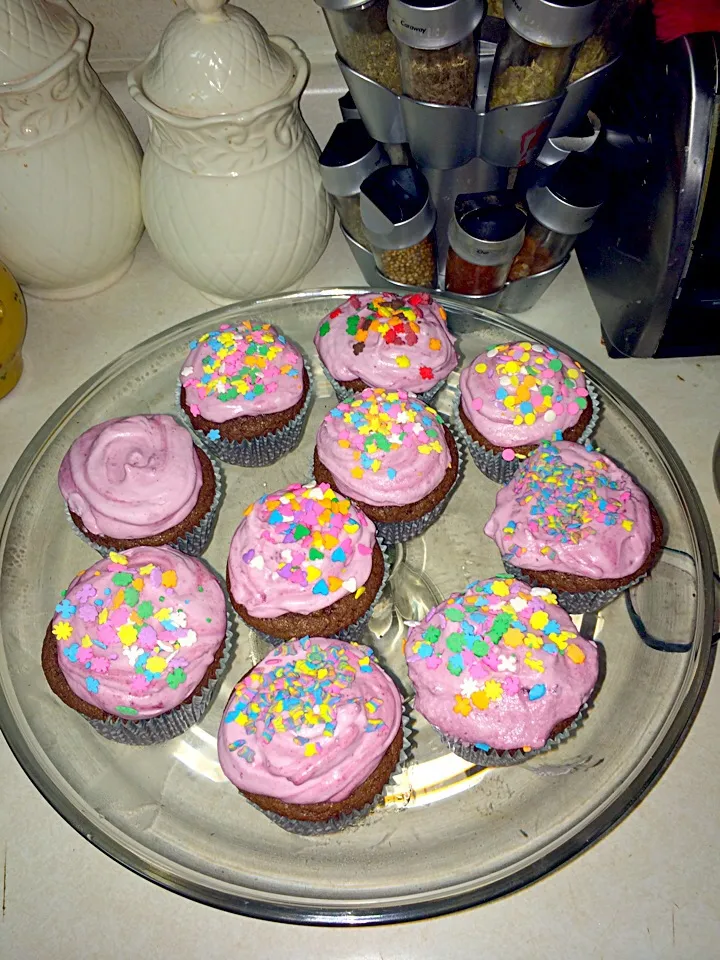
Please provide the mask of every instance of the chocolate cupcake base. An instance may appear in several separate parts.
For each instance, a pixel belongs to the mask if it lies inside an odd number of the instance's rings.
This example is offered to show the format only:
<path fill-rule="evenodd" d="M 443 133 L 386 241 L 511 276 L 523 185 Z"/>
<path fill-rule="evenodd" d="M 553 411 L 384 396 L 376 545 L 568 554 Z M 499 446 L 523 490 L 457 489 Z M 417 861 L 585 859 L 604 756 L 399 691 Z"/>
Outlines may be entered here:
<path fill-rule="evenodd" d="M 204 447 L 214 456 L 223 461 L 237 466 L 256 467 L 268 466 L 298 447 L 310 408 L 313 394 L 313 379 L 308 364 L 304 362 L 303 381 L 303 392 L 299 401 L 287 410 L 276 413 L 241 417 L 222 423 L 216 424 L 198 415 L 193 415 L 187 406 L 184 387 L 178 385 L 176 396 L 183 421 L 201 441 Z"/>
<path fill-rule="evenodd" d="M 58 663 L 57 642 L 53 634 L 51 621 L 46 632 L 41 653 L 42 666 L 47 682 L 54 694 L 68 706 L 84 717 L 98 733 L 107 739 L 121 744 L 133 746 L 151 746 L 177 737 L 190 727 L 201 720 L 209 708 L 213 694 L 228 665 L 234 641 L 234 625 L 232 615 L 228 608 L 228 625 L 224 641 L 200 683 L 181 704 L 166 713 L 153 718 L 137 720 L 116 717 L 83 700 L 72 691 Z"/>
<path fill-rule="evenodd" d="M 520 464 L 531 452 L 537 448 L 538 444 L 528 444 L 511 448 L 513 455 L 511 459 L 505 459 L 503 448 L 493 444 L 477 430 L 466 415 L 461 405 L 461 395 L 458 389 L 454 402 L 453 411 L 453 421 L 464 444 L 475 464 L 488 478 L 499 484 L 506 484 L 512 477 Z M 584 444 L 591 436 L 599 419 L 600 407 L 600 400 L 596 389 L 590 381 L 586 380 L 590 401 L 580 417 L 577 424 L 563 432 L 562 439 Z"/>
<path fill-rule="evenodd" d="M 407 541 L 424 533 L 441 515 L 448 503 L 451 495 L 461 476 L 464 463 L 461 444 L 457 441 L 454 433 L 447 425 L 443 425 L 446 439 L 451 458 L 450 468 L 446 472 L 440 484 L 422 499 L 413 503 L 401 506 L 376 506 L 359 501 L 343 490 L 341 485 L 331 472 L 319 458 L 316 447 L 313 462 L 313 472 L 315 480 L 319 483 L 326 482 L 335 490 L 351 498 L 358 508 L 375 523 L 379 537 L 388 545 Z"/>
<path fill-rule="evenodd" d="M 261 618 L 252 616 L 243 604 L 238 603 L 233 597 L 229 569 L 225 573 L 231 604 L 244 622 L 270 643 L 275 644 L 307 636 L 335 638 L 350 642 L 359 638 L 371 616 L 374 605 L 386 583 L 389 569 L 383 546 L 376 542 L 373 552 L 370 575 L 364 586 L 365 590 L 360 597 L 348 594 L 326 607 L 307 614 L 289 613 L 273 618 Z"/>
<path fill-rule="evenodd" d="M 65 513 L 77 536 L 106 558 L 111 551 L 122 551 L 141 546 L 170 546 L 189 556 L 200 556 L 206 548 L 212 535 L 224 487 L 224 479 L 220 465 L 196 445 L 196 451 L 201 464 L 202 484 L 197 503 L 189 515 L 180 523 L 156 535 L 133 539 L 118 539 L 94 534 L 86 529 L 80 517 L 72 512 L 66 502 Z"/>
<path fill-rule="evenodd" d="M 335 379 L 321 360 L 320 364 L 326 377 L 332 386 L 339 402 L 351 402 L 358 394 L 372 386 L 359 378 L 349 381 L 339 381 Z M 447 383 L 448 379 L 444 378 L 431 386 L 428 390 L 416 393 L 407 390 L 424 403 L 430 405 L 440 391 Z M 385 387 L 382 389 L 392 390 L 392 387 Z"/>

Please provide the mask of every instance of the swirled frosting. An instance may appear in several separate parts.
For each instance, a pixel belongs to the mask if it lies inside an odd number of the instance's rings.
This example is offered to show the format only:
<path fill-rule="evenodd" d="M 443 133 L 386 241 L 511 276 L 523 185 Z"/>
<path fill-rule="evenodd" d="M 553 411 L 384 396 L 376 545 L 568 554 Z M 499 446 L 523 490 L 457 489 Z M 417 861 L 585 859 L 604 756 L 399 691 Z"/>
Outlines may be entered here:
<path fill-rule="evenodd" d="M 62 594 L 52 621 L 52 632 L 58 642 L 58 665 L 74 694 L 112 716 L 141 720 L 157 716 L 175 708 L 200 685 L 226 635 L 226 604 L 221 586 L 200 561 L 183 555 L 169 547 L 142 547 L 114 553 L 79 574 Z"/>
<path fill-rule="evenodd" d="M 232 539 L 228 563 L 229 587 L 235 601 L 243 605 L 252 617 L 273 618 L 288 613 L 307 614 L 324 608 L 349 594 L 359 597 L 363 594 L 372 566 L 372 556 L 376 541 L 374 524 L 347 499 L 337 494 L 326 484 L 294 484 L 278 492 L 265 495 L 248 508 Z"/>
<path fill-rule="evenodd" d="M 485 528 L 485 534 L 494 540 L 505 559 L 518 567 L 534 570 L 549 570 L 599 579 L 623 578 L 637 571 L 648 557 L 654 538 L 647 494 L 614 461 L 591 448 L 565 441 L 543 443 L 522 463 L 509 483 L 498 491 L 495 508 Z"/>
<path fill-rule="evenodd" d="M 427 391 L 451 372 L 457 364 L 454 336 L 447 329 L 445 310 L 426 293 L 400 297 L 389 293 L 353 295 L 347 302 L 327 315 L 320 324 L 314 342 L 321 360 L 335 380 L 344 382 L 360 379 L 367 385 L 420 393 Z"/>
<path fill-rule="evenodd" d="M 134 539 L 158 534 L 183 521 L 195 507 L 202 484 L 202 471 L 191 434 L 169 415 L 141 415 L 107 421 L 92 427 L 75 440 L 61 463 L 58 481 L 61 493 L 71 511 L 77 515 L 90 533 L 121 539 Z"/>
<path fill-rule="evenodd" d="M 274 649 L 238 683 L 229 701 L 219 729 L 218 750 L 221 766 L 228 779 L 242 791 L 277 798 L 295 805 L 343 801 L 373 773 L 401 726 L 401 701 L 396 686 L 378 664 L 368 647 L 315 637 L 288 642 Z"/>
<path fill-rule="evenodd" d="M 561 439 L 563 431 L 576 425 L 588 403 L 588 390 L 581 366 L 565 354 L 538 343 L 521 342 L 499 345 L 477 356 L 461 373 L 460 382 L 462 411 L 478 432 L 492 444 L 506 448 L 537 443 L 544 439 Z"/>
<path fill-rule="evenodd" d="M 545 588 L 533 588 L 515 579 L 499 578 L 472 582 L 465 593 L 454 594 L 429 612 L 423 621 L 409 630 L 405 650 L 410 677 L 416 691 L 415 708 L 446 736 L 486 749 L 506 750 L 543 747 L 557 723 L 578 715 L 598 679 L 598 661 L 596 644 L 577 635 L 569 615 L 557 605 L 556 596 Z"/>
<path fill-rule="evenodd" d="M 404 391 L 386 391 L 375 388 L 365 390 L 352 401 L 340 403 L 323 419 L 316 442 L 319 459 L 332 474 L 342 492 L 364 503 L 380 506 L 416 503 L 440 484 L 451 461 L 443 426 L 435 411 Z"/>
<path fill-rule="evenodd" d="M 303 388 L 303 360 L 299 350 L 272 326 L 245 319 L 235 326 L 223 325 L 217 330 L 203 335 L 190 343 L 191 350 L 182 367 L 180 381 L 185 390 L 185 399 L 191 414 L 219 423 L 243 416 L 254 416 L 287 410 L 300 400 Z"/>

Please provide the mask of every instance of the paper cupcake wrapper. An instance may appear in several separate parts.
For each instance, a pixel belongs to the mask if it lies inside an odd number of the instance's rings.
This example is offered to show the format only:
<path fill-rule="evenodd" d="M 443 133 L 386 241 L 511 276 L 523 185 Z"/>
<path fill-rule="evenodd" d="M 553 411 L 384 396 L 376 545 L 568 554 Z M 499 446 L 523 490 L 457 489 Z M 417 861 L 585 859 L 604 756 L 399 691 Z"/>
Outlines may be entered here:
<path fill-rule="evenodd" d="M 557 598 L 558 605 L 571 614 L 580 614 L 596 612 L 607 606 L 630 588 L 639 584 L 647 577 L 647 573 L 636 578 L 624 586 L 612 589 L 581 592 L 558 591 L 552 590 Z M 542 587 L 546 586 L 540 579 L 527 575 L 517 567 L 507 561 L 503 561 L 506 570 L 511 576 L 532 586 Z"/>
<path fill-rule="evenodd" d="M 375 809 L 388 792 L 392 781 L 402 770 L 411 757 L 414 734 L 413 720 L 409 710 L 409 706 L 406 702 L 403 707 L 403 717 L 402 721 L 403 739 L 398 762 L 383 789 L 363 808 L 322 821 L 311 821 L 295 820 L 261 808 L 255 804 L 250 804 L 261 812 L 274 823 L 291 833 L 303 836 L 316 836 L 334 833 L 344 829 L 362 820 Z"/>
<path fill-rule="evenodd" d="M 335 379 L 321 360 L 319 361 L 324 374 L 332 386 L 339 402 L 350 402 L 362 391 L 357 391 L 351 390 L 343 386 Z M 413 394 L 423 402 L 430 405 L 439 392 L 447 384 L 447 377 L 434 384 L 428 391 Z"/>
<path fill-rule="evenodd" d="M 477 467 L 490 479 L 499 484 L 506 484 L 510 480 L 525 457 L 521 456 L 509 461 L 504 459 L 501 453 L 497 453 L 484 447 L 469 435 L 460 417 L 460 409 L 461 395 L 459 389 L 454 399 L 453 408 L 453 423 L 461 437 L 464 445 Z M 594 384 L 586 380 L 587 387 L 592 403 L 592 414 L 589 422 L 578 441 L 584 444 L 591 436 L 597 424 L 600 413 L 600 399 Z"/>
<path fill-rule="evenodd" d="M 377 541 L 383 556 L 384 568 L 382 580 L 375 597 L 365 613 L 356 621 L 330 635 L 330 638 L 336 638 L 346 642 L 359 642 L 372 616 L 374 609 L 384 590 L 389 577 L 390 563 L 386 545 L 378 535 Z M 269 634 L 254 627 L 250 627 L 254 634 L 272 646 L 277 646 L 288 641 Z"/>
<path fill-rule="evenodd" d="M 308 375 L 309 387 L 303 406 L 297 415 L 283 427 L 276 431 L 259 437 L 238 442 L 225 439 L 211 440 L 206 433 L 195 428 L 186 412 L 180 405 L 181 384 L 176 385 L 176 399 L 183 424 L 194 433 L 208 453 L 229 464 L 246 467 L 262 467 L 270 465 L 289 453 L 299 445 L 305 423 L 311 406 L 314 389 L 314 379 L 309 364 L 304 359 L 304 368 Z"/>
<path fill-rule="evenodd" d="M 213 470 L 215 482 L 215 495 L 209 509 L 198 524 L 180 537 L 163 545 L 174 548 L 187 555 L 196 557 L 202 554 L 210 541 L 213 531 L 224 488 L 224 477 L 220 465 L 212 456 L 208 454 Z M 111 551 L 123 549 L 115 546 L 107 547 L 97 543 L 92 540 L 82 532 L 72 519 L 68 505 L 65 502 L 65 515 L 72 529 L 79 538 L 103 557 L 107 557 Z M 138 538 L 138 545 L 142 545 L 142 538 Z"/>
<path fill-rule="evenodd" d="M 172 710 L 157 717 L 134 721 L 122 718 L 114 718 L 110 720 L 87 719 L 95 730 L 107 739 L 126 745 L 137 746 L 148 746 L 164 742 L 180 735 L 191 726 L 200 721 L 209 708 L 214 691 L 223 677 L 228 665 L 234 644 L 235 636 L 235 625 L 234 612 L 230 604 L 226 602 L 228 623 L 225 637 L 223 653 L 215 675 L 193 698 L 189 703 L 183 703 Z"/>
<path fill-rule="evenodd" d="M 575 719 L 562 731 L 554 737 L 548 740 L 542 747 L 525 751 L 520 748 L 512 750 L 484 750 L 472 744 L 468 744 L 456 738 L 449 737 L 435 727 L 443 742 L 451 751 L 465 760 L 479 766 L 492 767 L 503 767 L 516 765 L 553 749 L 573 735 L 582 724 L 590 706 L 585 702 Z"/>

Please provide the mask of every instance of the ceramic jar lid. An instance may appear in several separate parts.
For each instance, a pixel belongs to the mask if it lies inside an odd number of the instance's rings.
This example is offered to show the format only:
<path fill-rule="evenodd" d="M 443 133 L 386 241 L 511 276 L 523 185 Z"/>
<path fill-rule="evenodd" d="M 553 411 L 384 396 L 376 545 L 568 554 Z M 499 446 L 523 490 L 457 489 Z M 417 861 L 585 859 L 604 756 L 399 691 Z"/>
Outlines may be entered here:
<path fill-rule="evenodd" d="M 198 118 L 240 113 L 266 104 L 288 91 L 295 77 L 292 60 L 286 51 L 273 42 L 259 22 L 247 12 L 222 0 L 186 0 L 189 9 L 182 12 L 171 21 L 148 61 L 142 84 L 145 95 L 161 108 L 176 115 Z"/>
<path fill-rule="evenodd" d="M 32 77 L 55 63 L 69 50 L 77 38 L 79 29 L 77 22 L 65 5 L 58 5 L 40 0 L 3 0 L 0 4 L 0 83 L 11 83 Z"/>

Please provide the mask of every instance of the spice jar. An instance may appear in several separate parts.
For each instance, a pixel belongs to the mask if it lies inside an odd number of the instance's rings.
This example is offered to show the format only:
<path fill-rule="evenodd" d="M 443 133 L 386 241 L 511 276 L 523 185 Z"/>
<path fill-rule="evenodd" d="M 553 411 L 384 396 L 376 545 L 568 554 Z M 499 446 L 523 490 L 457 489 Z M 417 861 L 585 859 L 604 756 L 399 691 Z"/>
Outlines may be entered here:
<path fill-rule="evenodd" d="M 466 295 L 479 296 L 495 293 L 504 286 L 514 257 L 522 247 L 526 220 L 526 215 L 510 190 L 493 193 L 466 194 L 457 196 L 448 232 L 449 248 L 446 269 L 445 284 L 448 291 Z"/>
<path fill-rule="evenodd" d="M 389 164 L 385 149 L 367 133 L 362 120 L 348 120 L 337 124 L 319 159 L 320 172 L 324 187 L 332 198 L 345 232 L 367 249 L 368 241 L 362 222 L 360 211 L 360 187 L 368 175 L 378 168 Z"/>
<path fill-rule="evenodd" d="M 645 0 L 598 0 L 598 25 L 592 35 L 587 38 L 582 45 L 575 60 L 568 82 L 572 83 L 591 73 L 607 63 L 619 53 L 636 11 Z"/>
<path fill-rule="evenodd" d="M 437 259 L 435 235 L 436 216 L 427 181 L 421 172 L 413 167 L 387 166 L 375 171 L 362 183 L 360 205 L 363 224 L 378 268 L 386 278 L 400 284 L 431 288 L 437 285 Z"/>
<path fill-rule="evenodd" d="M 512 264 L 508 280 L 513 281 L 540 273 L 563 262 L 572 250 L 579 235 L 590 229 L 595 214 L 604 201 L 606 194 L 606 178 L 596 162 L 582 154 L 571 154 L 566 160 L 552 168 L 547 183 L 532 186 L 526 193 L 526 204 L 531 216 L 527 226 L 523 245 Z"/>
<path fill-rule="evenodd" d="M 388 27 L 388 0 L 315 0 L 322 8 L 331 34 L 339 55 L 352 69 L 386 87 L 398 95 L 401 91 L 400 72 L 397 45 Z"/>
<path fill-rule="evenodd" d="M 472 106 L 475 96 L 478 57 L 474 31 L 483 18 L 485 5 L 483 0 L 389 0 L 388 22 L 391 30 L 399 42 L 402 92 L 415 100 L 442 105 Z"/>
<path fill-rule="evenodd" d="M 488 102 L 489 109 L 511 105 L 550 99 L 562 93 L 572 69 L 579 45 L 590 35 L 593 29 L 597 0 L 504 0 L 504 13 L 508 26 L 504 38 L 498 47 L 493 65 Z"/>

